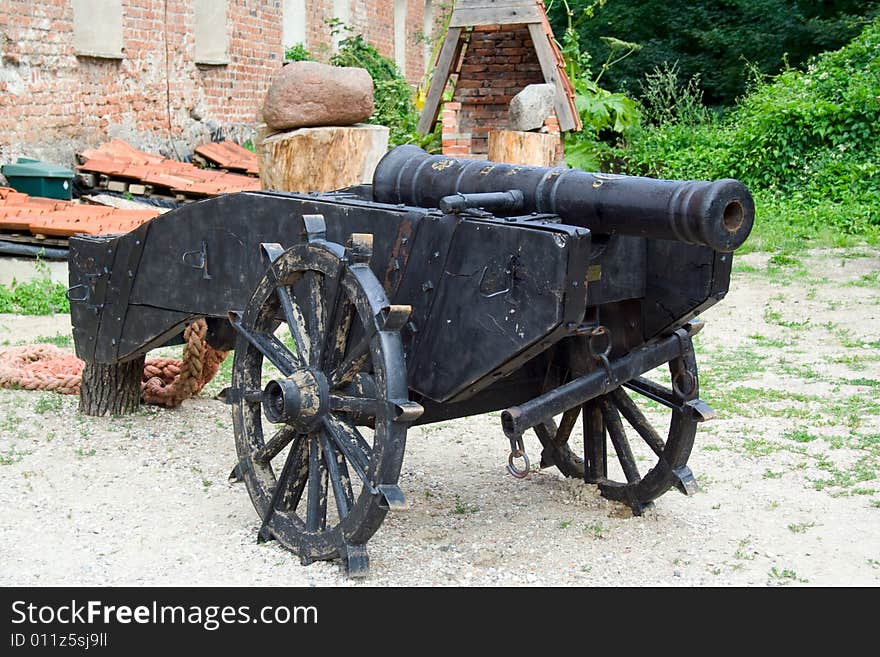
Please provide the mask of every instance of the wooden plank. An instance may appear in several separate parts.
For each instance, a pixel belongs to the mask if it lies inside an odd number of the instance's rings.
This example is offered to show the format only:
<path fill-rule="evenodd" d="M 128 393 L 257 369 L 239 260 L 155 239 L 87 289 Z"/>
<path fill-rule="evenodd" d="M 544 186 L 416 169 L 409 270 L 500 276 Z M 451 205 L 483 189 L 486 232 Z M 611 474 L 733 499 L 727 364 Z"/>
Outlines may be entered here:
<path fill-rule="evenodd" d="M 510 6 L 455 9 L 450 20 L 450 28 L 460 27 L 500 24 L 532 24 L 541 23 L 543 18 L 541 11 L 536 4 L 529 6 Z"/>
<path fill-rule="evenodd" d="M 449 27 L 443 45 L 439 54 L 426 99 L 417 128 L 420 135 L 428 134 L 433 128 L 439 112 L 440 102 L 453 65 L 457 61 L 461 48 L 461 41 L 462 29 L 458 27 Z"/>
<path fill-rule="evenodd" d="M 561 78 L 556 59 L 549 41 L 549 37 L 540 24 L 530 24 L 528 27 L 539 61 L 546 82 L 555 85 L 556 93 L 554 100 L 554 107 L 562 131 L 568 131 L 576 129 L 577 123 L 572 113 L 572 109 Z"/>

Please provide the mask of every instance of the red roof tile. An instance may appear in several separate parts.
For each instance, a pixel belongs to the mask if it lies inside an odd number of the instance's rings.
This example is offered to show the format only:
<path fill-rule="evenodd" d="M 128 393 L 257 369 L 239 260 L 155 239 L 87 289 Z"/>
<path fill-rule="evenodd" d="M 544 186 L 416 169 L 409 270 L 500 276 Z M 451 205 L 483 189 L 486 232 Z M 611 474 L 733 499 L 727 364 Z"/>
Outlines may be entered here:
<path fill-rule="evenodd" d="M 260 190 L 259 180 L 250 176 L 207 169 L 201 169 L 191 164 L 167 159 L 137 150 L 121 140 L 113 140 L 95 149 L 86 149 L 80 155 L 83 161 L 78 170 L 137 181 L 174 192 L 196 196 L 210 196 L 247 190 Z M 224 146 L 213 144 L 206 145 L 210 153 L 224 156 L 224 162 L 239 162 L 243 156 L 235 149 L 239 149 L 253 158 L 253 167 L 250 161 L 243 163 L 241 169 L 256 172 L 256 157 L 248 151 L 229 142 Z"/>

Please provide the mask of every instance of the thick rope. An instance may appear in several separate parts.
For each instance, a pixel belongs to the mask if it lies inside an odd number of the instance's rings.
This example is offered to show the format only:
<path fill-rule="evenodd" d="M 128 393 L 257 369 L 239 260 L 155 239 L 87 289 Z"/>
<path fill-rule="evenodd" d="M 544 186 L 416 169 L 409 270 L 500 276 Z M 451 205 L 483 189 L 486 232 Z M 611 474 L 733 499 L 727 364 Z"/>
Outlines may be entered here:
<path fill-rule="evenodd" d="M 186 399 L 196 396 L 217 373 L 228 352 L 213 349 L 206 341 L 207 324 L 203 318 L 188 325 L 184 332 L 185 341 L 182 359 L 154 358 L 146 361 L 142 378 L 142 396 L 146 403 L 176 408 Z M 74 356 L 51 344 L 32 344 L 0 350 L 0 387 L 55 391 L 62 394 L 79 394 L 84 363 Z"/>

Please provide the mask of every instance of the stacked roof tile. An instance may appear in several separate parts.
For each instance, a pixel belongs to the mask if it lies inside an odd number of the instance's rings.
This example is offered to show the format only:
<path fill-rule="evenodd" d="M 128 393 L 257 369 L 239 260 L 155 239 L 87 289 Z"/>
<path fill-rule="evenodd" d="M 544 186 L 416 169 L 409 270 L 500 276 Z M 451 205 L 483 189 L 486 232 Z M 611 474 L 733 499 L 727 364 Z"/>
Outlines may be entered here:
<path fill-rule="evenodd" d="M 219 168 L 234 171 L 241 171 L 251 175 L 258 175 L 258 163 L 256 154 L 229 140 L 225 140 L 220 142 L 203 144 L 195 149 L 195 153 Z"/>
<path fill-rule="evenodd" d="M 76 168 L 81 172 L 98 174 L 114 180 L 146 185 L 158 192 L 187 197 L 204 197 L 243 191 L 255 191 L 260 189 L 260 181 L 254 177 L 212 169 L 201 169 L 191 164 L 168 159 L 140 151 L 121 140 L 112 140 L 95 149 L 86 149 L 79 155 L 83 163 Z"/>
<path fill-rule="evenodd" d="M 56 236 L 65 237 L 78 233 L 97 234 L 111 234 L 128 232 L 159 214 L 160 208 L 152 209 L 125 210 L 99 205 L 82 204 L 66 201 L 29 196 L 7 187 L 0 187 L 0 230 L 20 232 L 28 231 L 34 235 Z"/>

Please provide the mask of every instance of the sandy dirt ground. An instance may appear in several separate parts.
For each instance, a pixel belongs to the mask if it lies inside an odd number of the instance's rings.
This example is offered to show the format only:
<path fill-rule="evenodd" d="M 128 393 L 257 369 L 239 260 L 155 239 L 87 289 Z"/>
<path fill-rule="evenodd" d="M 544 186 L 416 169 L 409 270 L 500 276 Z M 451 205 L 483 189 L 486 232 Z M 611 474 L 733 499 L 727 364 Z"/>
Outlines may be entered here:
<path fill-rule="evenodd" d="M 600 498 L 594 486 L 562 478 L 555 470 L 534 471 L 527 480 L 515 480 L 504 471 L 508 449 L 497 413 L 410 429 L 401 485 L 412 508 L 389 516 L 369 544 L 372 571 L 365 581 L 346 580 L 337 561 L 305 565 L 276 543 L 256 544 L 258 521 L 244 486 L 226 482 L 235 457 L 229 408 L 212 397 L 229 381 L 213 381 L 206 393 L 174 411 L 149 407 L 130 417 L 94 418 L 77 414 L 77 398 L 15 390 L 0 390 L 0 585 L 315 585 L 319 586 L 474 585 L 668 585 L 880 585 L 880 282 L 880 254 L 867 249 L 810 252 L 789 260 L 758 253 L 738 257 L 730 296 L 704 315 L 708 327 L 696 338 L 703 399 L 718 410 L 718 418 L 700 427 L 690 464 L 703 490 L 690 498 L 672 490 L 639 518 L 626 507 Z M 69 333 L 69 317 L 21 317 L 0 315 L 0 343 L 14 344 Z M 525 446 L 537 461 L 538 441 L 531 434 Z M 643 471 L 653 464 L 644 456 Z"/>

